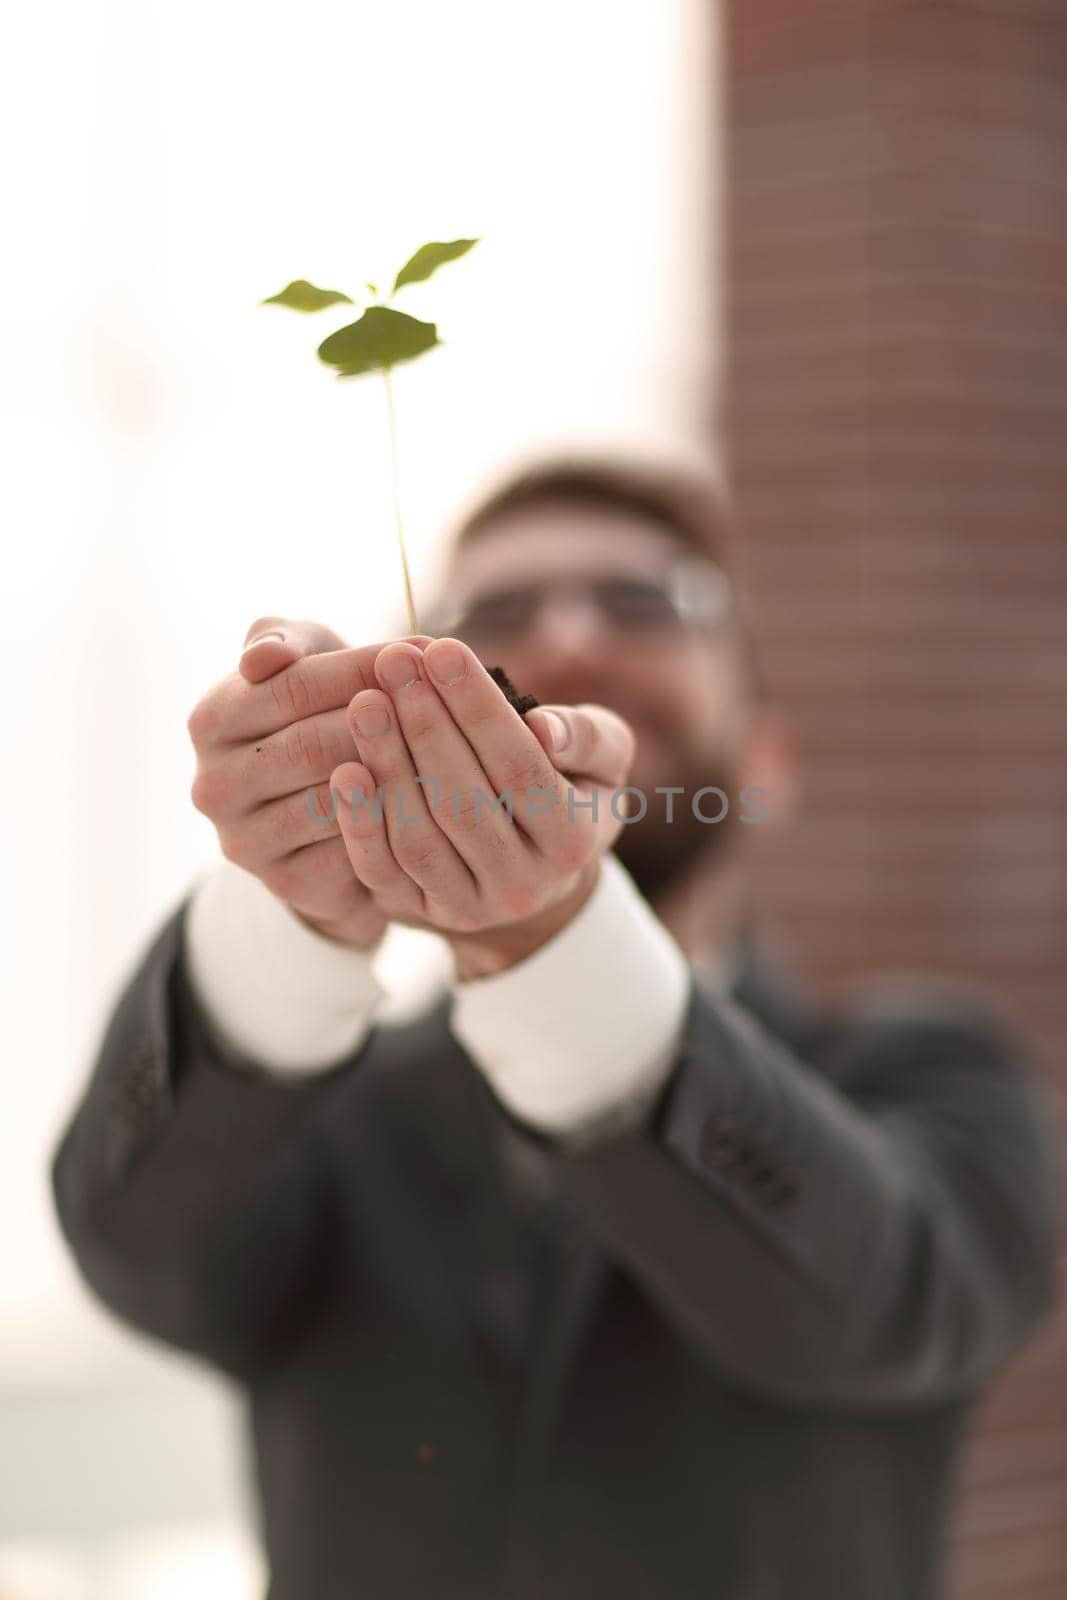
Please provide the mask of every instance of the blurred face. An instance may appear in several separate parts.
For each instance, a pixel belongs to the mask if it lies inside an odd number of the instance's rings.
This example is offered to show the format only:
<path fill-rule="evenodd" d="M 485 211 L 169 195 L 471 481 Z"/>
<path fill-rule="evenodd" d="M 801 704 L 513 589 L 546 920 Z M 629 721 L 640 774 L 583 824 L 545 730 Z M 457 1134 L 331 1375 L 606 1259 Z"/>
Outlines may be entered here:
<path fill-rule="evenodd" d="M 649 803 L 644 817 L 623 826 L 614 850 L 648 899 L 671 884 L 695 858 L 722 847 L 734 835 L 742 785 L 742 754 L 751 715 L 738 651 L 728 626 L 713 634 L 604 616 L 594 601 L 577 590 L 556 590 L 546 598 L 525 626 L 516 626 L 516 608 L 503 602 L 480 623 L 443 629 L 466 640 L 487 667 L 502 665 L 520 693 L 533 693 L 543 704 L 594 702 L 616 710 L 632 727 L 638 744 L 629 783 L 642 789 Z M 689 554 L 666 532 L 643 515 L 562 502 L 508 512 L 475 536 L 454 558 L 445 594 L 469 607 L 480 597 L 550 581 L 584 577 L 659 580 Z M 730 798 L 730 812 L 721 823 L 703 823 L 692 813 L 691 795 L 706 785 L 718 785 Z M 667 821 L 667 797 L 655 793 L 656 786 L 681 785 L 685 793 L 673 796 L 673 820 Z M 699 801 L 705 816 L 716 817 L 722 803 L 712 794 Z"/>

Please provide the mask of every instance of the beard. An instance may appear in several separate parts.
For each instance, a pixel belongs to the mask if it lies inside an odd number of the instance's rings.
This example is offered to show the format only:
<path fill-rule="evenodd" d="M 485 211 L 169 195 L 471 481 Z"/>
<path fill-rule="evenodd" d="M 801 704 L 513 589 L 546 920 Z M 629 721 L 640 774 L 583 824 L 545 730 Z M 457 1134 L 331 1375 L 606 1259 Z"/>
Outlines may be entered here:
<path fill-rule="evenodd" d="M 645 816 L 623 822 L 612 849 L 644 898 L 652 905 L 683 881 L 698 862 L 702 868 L 713 858 L 721 863 L 730 856 L 739 831 L 740 801 L 738 761 L 726 744 L 699 750 L 665 725 L 657 707 L 632 694 L 620 695 L 615 684 L 595 674 L 584 674 L 580 680 L 545 673 L 536 681 L 536 692 L 541 703 L 568 705 L 587 701 L 613 708 L 634 726 L 638 751 L 627 783 L 645 796 Z M 730 803 L 722 821 L 701 820 L 692 807 L 693 795 L 709 785 L 720 789 Z M 723 802 L 713 794 L 702 795 L 699 805 L 706 819 L 716 817 Z M 680 795 L 656 794 L 656 786 L 682 788 Z M 637 813 L 642 810 L 639 795 L 627 797 Z M 610 806 L 610 791 L 603 790 L 601 804 Z M 642 728 L 648 730 L 642 745 Z"/>
<path fill-rule="evenodd" d="M 648 805 L 643 816 L 623 823 L 612 850 L 645 899 L 652 904 L 678 885 L 698 862 L 703 869 L 711 859 L 725 860 L 730 854 L 739 828 L 740 803 L 735 765 L 723 750 L 697 759 L 691 756 L 671 763 L 670 775 L 647 773 L 638 760 L 630 784 L 642 792 Z M 702 820 L 691 804 L 698 791 L 711 786 L 720 789 L 730 804 L 721 821 Z M 698 809 L 707 820 L 716 817 L 724 802 L 715 794 L 701 795 Z M 683 793 L 670 795 L 655 793 L 656 785 L 682 788 Z M 641 812 L 640 796 L 629 797 L 636 814 Z M 668 801 L 673 809 L 668 822 Z"/>

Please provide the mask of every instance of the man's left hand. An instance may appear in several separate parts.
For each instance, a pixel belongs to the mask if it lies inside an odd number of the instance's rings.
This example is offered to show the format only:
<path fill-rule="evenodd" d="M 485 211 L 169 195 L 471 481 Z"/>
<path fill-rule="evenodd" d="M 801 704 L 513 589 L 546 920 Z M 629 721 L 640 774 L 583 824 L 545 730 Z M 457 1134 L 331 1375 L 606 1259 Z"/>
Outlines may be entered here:
<path fill-rule="evenodd" d="M 390 920 L 440 933 L 451 943 L 460 981 L 502 970 L 525 958 L 569 922 L 592 893 L 602 857 L 618 836 L 628 811 L 612 791 L 625 785 L 635 751 L 634 732 L 617 713 L 598 705 L 537 707 L 523 721 L 467 645 L 442 638 L 423 647 L 397 642 L 382 648 L 373 667 L 380 688 L 363 691 L 352 699 L 347 712 L 360 761 L 336 767 L 329 782 L 341 795 L 337 816 L 354 872 Z M 553 725 L 559 719 L 568 737 L 561 747 L 553 743 Z"/>

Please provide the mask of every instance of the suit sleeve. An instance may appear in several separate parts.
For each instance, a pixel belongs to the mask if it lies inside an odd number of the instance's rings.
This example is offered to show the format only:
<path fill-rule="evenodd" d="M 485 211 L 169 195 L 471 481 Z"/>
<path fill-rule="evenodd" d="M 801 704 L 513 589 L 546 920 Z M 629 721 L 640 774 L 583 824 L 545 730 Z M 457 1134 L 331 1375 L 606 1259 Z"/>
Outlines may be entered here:
<path fill-rule="evenodd" d="M 186 966 L 187 897 L 163 924 L 112 1010 L 91 1079 L 53 1158 L 52 1183 L 60 1224 L 85 1281 L 111 1310 L 144 1331 L 244 1378 L 276 1358 L 312 1313 L 331 1273 L 337 1229 L 329 1173 L 317 1127 L 335 1092 L 372 1044 L 373 1028 L 350 1058 L 312 1076 L 287 1078 L 228 1062 L 199 1006 Z"/>
<path fill-rule="evenodd" d="M 924 1407 L 974 1392 L 1024 1343 L 1051 1304 L 1062 1209 L 1062 1177 L 1052 1130 L 1052 1107 L 998 1013 L 929 1005 L 852 1019 L 830 1072 L 815 1071 L 759 1026 L 749 1011 L 692 985 L 673 1072 L 641 1123 L 579 1150 L 516 1122 L 515 1127 L 547 1160 L 569 1205 L 605 1252 L 642 1284 L 681 1333 L 736 1383 L 782 1401 L 858 1410 Z"/>

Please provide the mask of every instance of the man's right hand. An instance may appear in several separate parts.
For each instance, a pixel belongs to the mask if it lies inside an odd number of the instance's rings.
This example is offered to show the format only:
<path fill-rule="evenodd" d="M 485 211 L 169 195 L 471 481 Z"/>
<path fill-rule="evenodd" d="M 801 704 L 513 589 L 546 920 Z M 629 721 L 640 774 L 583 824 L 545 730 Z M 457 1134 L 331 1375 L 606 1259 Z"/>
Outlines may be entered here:
<path fill-rule="evenodd" d="M 248 630 L 238 670 L 216 685 L 197 704 L 186 723 L 198 758 L 191 793 L 193 805 L 214 823 L 224 857 L 253 874 L 310 927 L 336 942 L 369 951 L 378 946 L 387 922 L 353 872 L 333 808 L 328 777 L 341 762 L 354 759 L 355 746 L 346 715 L 350 700 L 363 689 L 378 687 L 372 665 L 386 641 L 354 649 L 330 629 L 313 622 L 261 616 Z M 407 642 L 429 644 L 431 635 L 408 635 Z M 314 790 L 315 817 L 309 813 L 308 790 Z"/>

